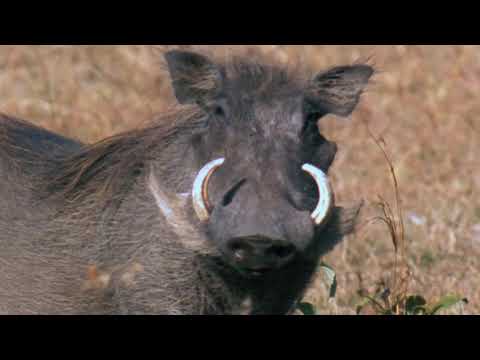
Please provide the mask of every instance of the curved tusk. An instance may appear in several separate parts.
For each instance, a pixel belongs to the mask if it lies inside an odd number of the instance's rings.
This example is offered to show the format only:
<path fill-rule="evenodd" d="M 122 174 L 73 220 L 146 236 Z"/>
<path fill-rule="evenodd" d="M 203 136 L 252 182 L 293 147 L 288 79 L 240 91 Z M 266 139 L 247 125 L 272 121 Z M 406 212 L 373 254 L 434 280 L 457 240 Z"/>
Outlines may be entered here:
<path fill-rule="evenodd" d="M 225 160 L 226 159 L 222 158 L 213 161 L 204 166 L 200 171 L 197 176 L 193 185 L 192 196 L 193 206 L 196 213 L 199 219 L 203 222 L 208 221 L 212 208 L 209 202 L 208 197 L 208 184 L 210 178 L 216 170 L 224 164 Z"/>
<path fill-rule="evenodd" d="M 326 220 L 328 220 L 333 204 L 333 193 L 327 175 L 323 171 L 318 168 L 314 166 L 309 164 L 302 165 L 302 169 L 313 177 L 318 187 L 319 193 L 319 201 L 314 211 L 312 212 L 311 217 L 314 222 L 317 226 L 323 225 Z"/>

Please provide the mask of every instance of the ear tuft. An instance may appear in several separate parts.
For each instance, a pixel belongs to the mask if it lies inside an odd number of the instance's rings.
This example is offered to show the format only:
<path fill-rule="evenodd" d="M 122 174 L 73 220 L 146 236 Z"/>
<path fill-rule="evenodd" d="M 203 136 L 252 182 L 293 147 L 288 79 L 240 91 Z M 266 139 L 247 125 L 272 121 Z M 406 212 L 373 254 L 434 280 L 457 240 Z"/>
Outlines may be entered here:
<path fill-rule="evenodd" d="M 313 79 L 307 92 L 306 99 L 309 106 L 317 112 L 324 114 L 332 114 L 344 117 L 349 116 L 358 104 L 361 95 L 364 91 L 374 73 L 374 69 L 370 66 L 366 65 L 356 65 L 352 66 L 347 66 L 337 67 L 318 75 Z"/>
<path fill-rule="evenodd" d="M 169 69 L 176 98 L 182 104 L 196 104 L 203 103 L 218 96 L 223 88 L 223 77 L 219 68 L 205 56 L 192 52 L 175 50 L 166 53 L 165 58 Z"/>

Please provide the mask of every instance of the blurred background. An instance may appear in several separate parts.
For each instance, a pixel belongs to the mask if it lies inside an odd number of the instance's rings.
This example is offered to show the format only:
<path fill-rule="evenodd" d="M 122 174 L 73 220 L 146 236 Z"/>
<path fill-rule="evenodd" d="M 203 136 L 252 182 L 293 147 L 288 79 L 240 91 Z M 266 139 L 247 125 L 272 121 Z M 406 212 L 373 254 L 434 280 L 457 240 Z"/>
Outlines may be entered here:
<path fill-rule="evenodd" d="M 422 295 L 433 301 L 444 295 L 452 294 L 468 298 L 469 303 L 462 311 L 467 314 L 480 314 L 480 163 L 476 155 L 480 148 L 480 125 L 477 117 L 480 112 L 480 46 L 333 46 L 288 45 L 242 46 L 216 46 L 216 52 L 262 53 L 284 63 L 299 61 L 318 71 L 334 66 L 368 60 L 380 71 L 351 119 L 324 118 L 319 125 L 327 138 L 338 143 L 339 152 L 331 174 L 338 205 L 347 205 L 365 199 L 365 209 L 358 232 L 349 237 L 324 259 L 335 270 L 338 278 L 336 306 L 332 309 L 324 283 L 318 278 L 306 298 L 324 313 L 354 314 L 362 292 L 374 292 L 378 287 L 392 282 L 395 253 L 388 227 L 380 221 L 372 221 L 379 213 L 378 203 L 382 198 L 395 209 L 395 192 L 388 162 L 370 134 L 374 135 L 386 150 L 395 169 L 405 229 L 405 259 L 410 269 L 408 293 Z M 52 130 L 88 143 L 143 125 L 156 114 L 164 110 L 174 101 L 168 76 L 165 72 L 161 52 L 173 46 L 77 46 L 73 45 L 51 46 L 2 45 L 0 49 L 0 112 L 20 117 Z M 208 46 L 178 46 L 194 49 Z"/>

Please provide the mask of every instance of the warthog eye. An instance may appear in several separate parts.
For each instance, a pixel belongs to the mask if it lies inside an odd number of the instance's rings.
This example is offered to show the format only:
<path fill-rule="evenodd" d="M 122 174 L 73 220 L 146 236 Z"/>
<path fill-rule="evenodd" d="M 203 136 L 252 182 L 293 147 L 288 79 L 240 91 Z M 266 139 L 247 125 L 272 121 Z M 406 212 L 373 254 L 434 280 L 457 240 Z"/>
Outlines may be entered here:
<path fill-rule="evenodd" d="M 216 116 L 222 117 L 225 116 L 225 112 L 223 108 L 221 106 L 217 105 L 214 108 L 213 112 L 215 115 Z"/>
<path fill-rule="evenodd" d="M 229 112 L 229 108 L 226 99 L 216 99 L 205 105 L 207 109 L 207 111 L 211 114 L 216 117 L 221 117 L 225 118 L 228 116 Z"/>

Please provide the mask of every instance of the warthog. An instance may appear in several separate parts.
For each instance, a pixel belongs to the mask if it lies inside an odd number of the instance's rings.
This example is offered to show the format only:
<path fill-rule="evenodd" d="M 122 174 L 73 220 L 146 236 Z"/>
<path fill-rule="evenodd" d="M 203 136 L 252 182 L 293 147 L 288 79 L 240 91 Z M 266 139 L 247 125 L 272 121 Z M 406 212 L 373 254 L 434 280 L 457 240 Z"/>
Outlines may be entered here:
<path fill-rule="evenodd" d="M 296 69 L 238 57 L 222 62 L 204 54 L 172 50 L 164 55 L 178 103 L 172 110 L 153 121 L 150 126 L 109 138 L 93 145 L 85 145 L 4 115 L 0 118 L 0 314 L 290 314 L 308 287 L 321 257 L 353 229 L 360 207 L 347 208 L 336 207 L 327 174 L 338 148 L 320 134 L 317 120 L 330 113 L 344 118 L 353 112 L 374 71 L 369 65 L 340 66 L 309 78 Z"/>

